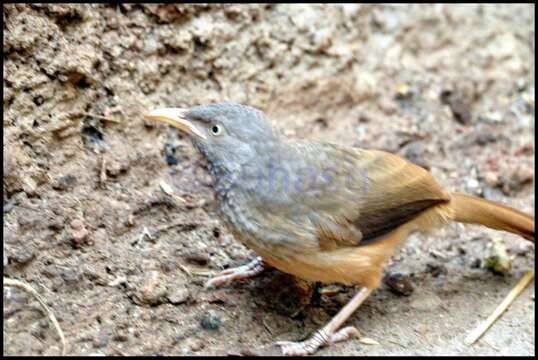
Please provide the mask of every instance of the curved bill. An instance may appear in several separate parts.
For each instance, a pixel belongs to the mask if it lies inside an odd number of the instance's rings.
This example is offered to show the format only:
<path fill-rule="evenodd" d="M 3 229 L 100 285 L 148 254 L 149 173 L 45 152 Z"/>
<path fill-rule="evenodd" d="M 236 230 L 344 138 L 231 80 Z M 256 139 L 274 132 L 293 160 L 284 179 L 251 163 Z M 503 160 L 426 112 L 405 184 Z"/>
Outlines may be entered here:
<path fill-rule="evenodd" d="M 188 109 L 176 108 L 159 108 L 161 109 L 156 109 L 149 112 L 144 115 L 145 119 L 156 121 L 163 122 L 173 126 L 189 134 L 191 134 L 203 139 L 206 139 L 206 136 L 190 121 L 186 118 L 186 114 L 188 111 Z"/>

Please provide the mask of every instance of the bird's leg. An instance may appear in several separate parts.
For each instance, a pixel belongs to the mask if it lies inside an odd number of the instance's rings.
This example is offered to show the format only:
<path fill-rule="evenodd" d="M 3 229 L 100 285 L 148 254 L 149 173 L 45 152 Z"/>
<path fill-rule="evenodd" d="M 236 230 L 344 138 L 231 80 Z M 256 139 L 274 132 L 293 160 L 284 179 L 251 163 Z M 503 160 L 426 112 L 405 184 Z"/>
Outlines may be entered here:
<path fill-rule="evenodd" d="M 332 320 L 321 329 L 316 332 L 313 336 L 306 340 L 301 342 L 280 341 L 275 344 L 281 347 L 283 355 L 294 356 L 298 356 L 309 355 L 315 353 L 319 347 L 326 346 L 338 342 L 344 341 L 352 337 L 359 337 L 358 330 L 354 327 L 350 326 L 338 330 L 341 326 L 349 317 L 364 301 L 371 293 L 374 290 L 365 287 L 348 302 Z"/>
<path fill-rule="evenodd" d="M 237 280 L 246 279 L 254 277 L 262 272 L 269 267 L 263 260 L 262 258 L 258 256 L 254 260 L 247 264 L 234 268 L 228 269 L 219 273 L 214 277 L 207 281 L 205 285 L 206 288 L 212 287 L 216 287 Z"/>

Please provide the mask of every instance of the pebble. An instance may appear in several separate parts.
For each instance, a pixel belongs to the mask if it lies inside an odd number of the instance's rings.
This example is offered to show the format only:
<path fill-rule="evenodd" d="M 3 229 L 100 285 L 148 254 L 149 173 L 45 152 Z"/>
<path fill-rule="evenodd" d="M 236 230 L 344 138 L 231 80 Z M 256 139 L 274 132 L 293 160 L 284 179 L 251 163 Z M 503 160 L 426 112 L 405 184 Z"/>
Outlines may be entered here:
<path fill-rule="evenodd" d="M 37 186 L 36 182 L 30 177 L 29 177 L 22 179 L 22 188 L 25 193 L 29 196 L 31 196 L 35 195 L 35 193 Z"/>
<path fill-rule="evenodd" d="M 198 339 L 194 339 L 190 345 L 190 350 L 194 352 L 200 351 L 201 350 L 205 347 L 205 343 L 202 340 Z"/>
<path fill-rule="evenodd" d="M 469 189 L 475 189 L 479 187 L 479 182 L 474 178 L 470 178 L 467 182 L 467 184 L 466 184 Z"/>
<path fill-rule="evenodd" d="M 497 174 L 493 172 L 489 171 L 485 173 L 484 174 L 484 180 L 488 185 L 493 186 L 497 185 L 499 182 L 499 178 Z"/>
<path fill-rule="evenodd" d="M 396 112 L 397 108 L 393 101 L 387 98 L 383 97 L 379 100 L 378 105 L 380 109 L 384 114 L 389 116 L 394 114 Z"/>
<path fill-rule="evenodd" d="M 109 176 L 113 177 L 117 177 L 120 173 L 124 173 L 128 170 L 128 165 L 127 161 L 122 162 L 124 163 L 118 161 L 114 159 L 110 159 L 106 167 L 106 174 Z"/>
<path fill-rule="evenodd" d="M 79 245 L 85 242 L 86 242 L 89 233 L 85 226 L 84 222 L 79 219 L 75 219 L 71 221 L 70 225 L 70 229 L 68 232 L 69 240 L 75 245 Z"/>
<path fill-rule="evenodd" d="M 214 303 L 225 304 L 230 302 L 230 298 L 228 297 L 227 292 L 226 290 L 215 290 L 217 291 L 213 291 L 208 295 L 207 300 L 207 302 L 212 303 Z"/>
<path fill-rule="evenodd" d="M 411 88 L 408 83 L 400 83 L 395 86 L 396 97 L 400 99 L 403 99 L 411 97 L 412 93 Z"/>
<path fill-rule="evenodd" d="M 480 268 L 481 266 L 481 259 L 477 258 L 474 258 L 470 264 L 470 267 L 476 269 L 476 268 Z"/>
<path fill-rule="evenodd" d="M 53 189 L 63 191 L 69 190 L 73 188 L 76 184 L 77 182 L 77 178 L 73 175 L 66 175 L 57 179 L 57 181 L 52 185 Z"/>
<path fill-rule="evenodd" d="M 79 269 L 70 268 L 64 269 L 62 268 L 60 275 L 64 281 L 68 284 L 74 284 L 78 283 L 81 277 L 81 273 L 77 270 Z"/>
<path fill-rule="evenodd" d="M 479 146 L 484 146 L 490 143 L 494 143 L 498 141 L 499 137 L 495 134 L 491 133 L 480 133 L 478 134 L 477 134 L 474 140 L 476 144 L 481 145 Z"/>
<path fill-rule="evenodd" d="M 165 286 L 160 282 L 159 275 L 158 271 L 150 271 L 145 278 L 143 285 L 140 292 L 138 293 L 138 297 L 142 303 L 152 305 L 156 305 L 161 304 L 165 301 L 167 294 L 167 290 Z"/>
<path fill-rule="evenodd" d="M 203 328 L 207 330 L 216 330 L 221 326 L 222 322 L 218 316 L 214 311 L 211 310 L 201 315 L 200 323 L 202 327 Z"/>
<path fill-rule="evenodd" d="M 445 266 L 441 264 L 437 264 L 429 263 L 427 264 L 426 265 L 426 271 L 432 275 L 432 277 L 437 277 L 441 275 L 446 275 L 448 271 L 447 270 Z"/>
<path fill-rule="evenodd" d="M 79 219 L 74 219 L 70 224 L 72 228 L 76 230 L 80 230 L 80 229 L 84 228 L 84 223 Z"/>
<path fill-rule="evenodd" d="M 176 289 L 173 292 L 167 296 L 167 298 L 172 304 L 176 305 L 184 303 L 189 299 L 190 295 L 190 293 L 188 289 L 184 287 L 180 287 Z"/>
<path fill-rule="evenodd" d="M 440 98 L 443 103 L 449 106 L 453 116 L 456 121 L 463 125 L 469 124 L 471 120 L 472 116 L 471 111 L 471 104 L 465 98 L 465 94 L 461 93 L 463 92 L 448 90 L 443 90 L 440 95 Z"/>
<path fill-rule="evenodd" d="M 487 120 L 494 123 L 498 123 L 502 122 L 503 118 L 503 117 L 502 113 L 498 111 L 494 111 L 489 113 L 485 116 Z"/>
<path fill-rule="evenodd" d="M 13 254 L 9 256 L 9 259 L 18 264 L 19 264 L 23 265 L 28 263 L 35 258 L 35 254 L 32 248 L 25 246 L 23 246 L 16 249 L 15 250 Z"/>
<path fill-rule="evenodd" d="M 116 278 L 115 279 L 108 283 L 108 286 L 114 287 L 115 286 L 126 284 L 127 284 L 127 278 L 124 276 L 120 276 Z"/>
<path fill-rule="evenodd" d="M 110 338 L 106 332 L 104 331 L 101 332 L 101 333 L 94 338 L 93 343 L 94 347 L 97 348 L 101 348 L 106 346 L 109 342 Z"/>
<path fill-rule="evenodd" d="M 103 280 L 105 279 L 105 275 L 97 270 L 93 265 L 89 264 L 86 264 L 82 266 L 82 275 L 92 282 L 95 282 L 100 285 L 104 285 L 107 283 Z"/>
<path fill-rule="evenodd" d="M 516 167 L 512 175 L 513 179 L 516 184 L 516 188 L 518 188 L 526 184 L 531 184 L 534 179 L 534 170 L 531 166 L 521 165 Z"/>
<path fill-rule="evenodd" d="M 392 293 L 403 296 L 408 296 L 412 294 L 414 290 L 411 280 L 409 276 L 401 273 L 389 273 L 384 277 L 383 281 L 389 288 Z"/>

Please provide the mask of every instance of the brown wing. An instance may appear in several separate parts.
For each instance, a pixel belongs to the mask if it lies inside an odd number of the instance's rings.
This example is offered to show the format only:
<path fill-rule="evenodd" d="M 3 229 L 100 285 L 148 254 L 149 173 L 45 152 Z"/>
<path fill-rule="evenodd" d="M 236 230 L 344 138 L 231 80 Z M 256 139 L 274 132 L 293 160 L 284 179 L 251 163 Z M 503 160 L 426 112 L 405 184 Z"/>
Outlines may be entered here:
<path fill-rule="evenodd" d="M 359 216 L 354 223 L 359 228 L 363 234 L 361 245 L 381 235 L 386 234 L 400 225 L 409 221 L 425 210 L 431 207 L 449 200 L 450 196 L 437 182 L 428 171 L 393 154 L 381 151 L 362 151 L 361 159 L 358 166 L 365 169 L 368 175 L 368 185 L 363 197 L 359 201 Z"/>
<path fill-rule="evenodd" d="M 340 147 L 326 144 L 327 160 L 340 166 L 336 174 L 340 178 L 332 189 L 310 203 L 311 209 L 310 219 L 317 229 L 320 249 L 329 250 L 341 247 L 361 245 L 387 233 L 404 223 L 408 222 L 426 209 L 449 200 L 449 196 L 426 170 L 393 154 L 382 151 Z"/>

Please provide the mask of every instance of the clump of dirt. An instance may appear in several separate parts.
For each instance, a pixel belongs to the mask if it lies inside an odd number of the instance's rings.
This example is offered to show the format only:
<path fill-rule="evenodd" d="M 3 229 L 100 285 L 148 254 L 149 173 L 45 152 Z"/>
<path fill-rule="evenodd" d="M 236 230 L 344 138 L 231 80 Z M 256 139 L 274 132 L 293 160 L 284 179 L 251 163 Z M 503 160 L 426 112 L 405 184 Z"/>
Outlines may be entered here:
<path fill-rule="evenodd" d="M 503 202 L 529 213 L 534 213 L 534 5 L 37 5 L 13 4 L 4 6 L 4 163 L 4 275 L 29 282 L 47 299 L 67 337 L 72 355 L 182 355 L 223 355 L 238 348 L 252 348 L 278 340 L 300 340 L 326 322 L 356 291 L 352 288 L 308 288 L 280 278 L 276 271 L 266 272 L 261 278 L 212 291 L 202 289 L 207 276 L 221 269 L 246 263 L 254 255 L 230 237 L 214 215 L 214 199 L 207 185 L 210 180 L 188 140 L 173 130 L 144 121 L 143 111 L 160 106 L 187 106 L 225 100 L 245 103 L 263 109 L 282 132 L 290 136 L 317 138 L 344 144 L 389 150 L 428 168 L 448 190 L 458 190 Z M 452 225 L 431 236 L 413 236 L 387 267 L 387 272 L 403 273 L 413 290 L 403 297 L 384 284 L 348 321 L 381 345 L 366 345 L 355 340 L 320 350 L 319 355 L 534 354 L 534 286 L 527 290 L 476 346 L 463 346 L 464 335 L 491 312 L 526 269 L 534 266 L 534 248 L 515 236 L 476 227 Z M 62 344 L 35 301 L 16 289 L 4 288 L 4 355 L 56 355 Z M 485 270 L 482 261 L 493 236 L 500 237 L 513 257 L 512 275 L 504 279 Z M 308 297 L 279 302 L 267 297 L 266 286 L 276 288 L 297 285 L 300 291 L 281 289 L 280 294 L 302 294 Z"/>

